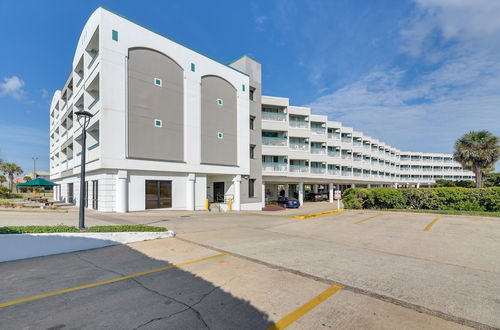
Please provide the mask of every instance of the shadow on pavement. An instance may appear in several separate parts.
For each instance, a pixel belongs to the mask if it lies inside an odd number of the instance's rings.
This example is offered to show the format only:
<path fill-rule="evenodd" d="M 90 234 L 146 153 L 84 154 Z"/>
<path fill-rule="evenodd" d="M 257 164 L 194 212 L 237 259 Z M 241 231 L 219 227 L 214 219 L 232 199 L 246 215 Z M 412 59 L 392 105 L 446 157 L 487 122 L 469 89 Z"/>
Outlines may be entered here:
<path fill-rule="evenodd" d="M 198 273 L 207 273 L 221 281 L 218 286 L 188 271 L 178 268 L 174 268 L 112 283 L 17 304 L 0 308 L 0 328 L 9 329 L 33 328 L 40 329 L 105 329 L 264 329 L 272 324 L 267 314 L 259 310 L 247 301 L 234 296 L 219 287 L 230 281 L 231 275 L 224 272 L 223 264 L 216 259 L 194 263 L 186 267 Z M 108 280 L 153 269 L 171 266 L 171 263 L 152 258 L 126 245 L 119 245 L 106 248 L 0 263 L 0 303 Z M 192 261 L 194 258 L 181 260 Z"/>

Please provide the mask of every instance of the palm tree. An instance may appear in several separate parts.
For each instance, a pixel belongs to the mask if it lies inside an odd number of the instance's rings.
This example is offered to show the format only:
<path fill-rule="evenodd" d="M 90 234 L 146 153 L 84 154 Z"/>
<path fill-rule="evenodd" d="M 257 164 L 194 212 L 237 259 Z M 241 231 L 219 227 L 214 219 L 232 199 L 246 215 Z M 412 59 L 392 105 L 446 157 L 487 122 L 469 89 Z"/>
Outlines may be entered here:
<path fill-rule="evenodd" d="M 33 179 L 29 176 L 26 176 L 22 179 L 26 182 L 30 181 Z"/>
<path fill-rule="evenodd" d="M 499 138 L 488 131 L 483 130 L 481 131 L 473 131 L 464 135 L 455 142 L 455 151 L 453 155 L 455 160 L 461 163 L 464 168 L 471 170 L 475 173 L 476 181 L 476 188 L 483 188 L 483 175 L 500 157 L 500 153 Z"/>
<path fill-rule="evenodd" d="M 0 185 L 7 181 L 7 180 L 4 175 L 0 175 Z"/>
<path fill-rule="evenodd" d="M 1 167 L 1 171 L 8 176 L 9 180 L 9 187 L 12 192 L 13 185 L 14 175 L 19 175 L 23 173 L 22 168 L 16 164 L 14 163 L 4 163 Z"/>

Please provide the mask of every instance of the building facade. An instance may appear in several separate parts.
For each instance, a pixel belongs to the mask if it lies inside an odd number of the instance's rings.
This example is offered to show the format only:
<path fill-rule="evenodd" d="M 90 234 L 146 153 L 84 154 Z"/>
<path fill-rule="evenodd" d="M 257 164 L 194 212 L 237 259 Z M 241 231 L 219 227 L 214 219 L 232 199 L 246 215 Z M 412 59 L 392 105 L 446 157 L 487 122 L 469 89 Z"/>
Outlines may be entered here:
<path fill-rule="evenodd" d="M 233 210 L 257 210 L 286 186 L 286 194 L 297 192 L 299 199 L 303 199 L 304 185 L 309 185 L 314 190 L 355 185 L 431 185 L 435 179 L 473 179 L 473 174 L 462 170 L 449 155 L 402 152 L 339 123 L 328 121 L 326 117 L 311 114 L 309 108 L 289 106 L 288 99 L 262 96 L 261 64 L 245 55 L 227 66 L 103 8 L 98 8 L 87 21 L 79 39 L 70 73 L 62 89 L 55 92 L 50 106 L 50 179 L 57 183 L 55 199 L 71 203 L 78 203 L 80 168 L 82 148 L 82 129 L 75 113 L 84 109 L 93 115 L 87 131 L 85 206 L 104 212 L 124 212 L 151 209 L 196 210 L 205 209 L 207 200 L 222 209 L 231 204 Z"/>

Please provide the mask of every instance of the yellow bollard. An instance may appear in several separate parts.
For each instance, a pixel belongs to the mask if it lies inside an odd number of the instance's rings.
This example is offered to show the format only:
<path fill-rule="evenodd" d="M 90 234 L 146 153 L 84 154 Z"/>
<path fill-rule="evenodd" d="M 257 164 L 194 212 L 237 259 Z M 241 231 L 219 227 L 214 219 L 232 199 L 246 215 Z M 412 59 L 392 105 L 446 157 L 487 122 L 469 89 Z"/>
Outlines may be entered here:
<path fill-rule="evenodd" d="M 232 211 L 232 198 L 228 198 L 228 211 Z"/>
<path fill-rule="evenodd" d="M 205 199 L 205 210 L 208 211 L 209 211 L 209 200 L 207 199 Z"/>

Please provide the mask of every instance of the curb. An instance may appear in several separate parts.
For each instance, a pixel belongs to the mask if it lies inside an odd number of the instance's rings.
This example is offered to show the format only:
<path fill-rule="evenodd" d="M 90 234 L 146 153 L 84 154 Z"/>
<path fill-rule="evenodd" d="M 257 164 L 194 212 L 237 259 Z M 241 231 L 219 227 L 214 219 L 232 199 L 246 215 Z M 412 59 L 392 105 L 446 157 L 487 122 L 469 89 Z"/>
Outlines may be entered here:
<path fill-rule="evenodd" d="M 335 209 L 337 210 L 332 210 L 319 213 L 315 213 L 306 215 L 303 215 L 293 216 L 293 218 L 298 219 L 306 219 L 319 216 L 336 213 L 342 212 L 345 210 L 343 209 Z"/>

